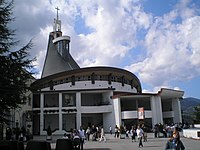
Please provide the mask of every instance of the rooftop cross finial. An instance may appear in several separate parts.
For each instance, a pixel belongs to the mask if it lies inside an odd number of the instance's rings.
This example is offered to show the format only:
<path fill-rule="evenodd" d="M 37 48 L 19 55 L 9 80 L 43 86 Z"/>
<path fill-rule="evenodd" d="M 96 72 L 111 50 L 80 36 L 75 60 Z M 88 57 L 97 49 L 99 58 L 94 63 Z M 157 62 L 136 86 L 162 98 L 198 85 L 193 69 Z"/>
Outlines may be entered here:
<path fill-rule="evenodd" d="M 61 31 L 61 20 L 59 20 L 58 14 L 58 10 L 60 10 L 58 7 L 54 8 L 57 10 L 57 18 L 54 18 L 54 24 L 53 29 L 56 33 L 56 31 Z"/>
<path fill-rule="evenodd" d="M 58 16 L 58 12 L 60 9 L 59 10 L 58 5 L 55 9 L 57 10 L 57 21 L 59 19 Z"/>

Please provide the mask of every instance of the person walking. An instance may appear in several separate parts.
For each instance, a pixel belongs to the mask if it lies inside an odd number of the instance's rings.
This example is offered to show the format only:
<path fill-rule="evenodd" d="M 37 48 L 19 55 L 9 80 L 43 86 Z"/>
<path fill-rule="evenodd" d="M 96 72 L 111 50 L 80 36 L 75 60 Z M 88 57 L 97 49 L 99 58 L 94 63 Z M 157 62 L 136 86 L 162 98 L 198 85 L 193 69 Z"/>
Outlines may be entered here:
<path fill-rule="evenodd" d="M 142 127 L 143 133 L 144 131 L 143 136 L 143 142 L 147 142 L 147 129 L 145 125 L 143 123 Z"/>
<path fill-rule="evenodd" d="M 89 125 L 86 131 L 86 134 L 87 138 L 86 136 L 88 142 L 90 139 L 90 135 L 91 131 Z"/>
<path fill-rule="evenodd" d="M 136 131 L 139 142 L 139 148 L 140 146 L 143 147 L 142 138 L 144 133 L 141 127 L 138 125 L 138 127 Z"/>
<path fill-rule="evenodd" d="M 132 142 L 135 141 L 136 143 L 136 131 L 134 126 L 133 125 L 130 131 L 131 136 L 132 140 Z"/>
<path fill-rule="evenodd" d="M 101 142 L 103 138 L 103 140 L 105 143 L 106 141 L 104 130 L 102 126 L 100 129 L 100 137 L 99 141 Z"/>
<path fill-rule="evenodd" d="M 176 145 L 176 150 L 185 150 L 185 147 L 183 143 L 180 139 L 180 135 L 178 131 L 176 137 L 176 141 L 177 147 Z"/>
<path fill-rule="evenodd" d="M 112 127 L 110 125 L 109 131 L 112 136 Z"/>
<path fill-rule="evenodd" d="M 97 139 L 97 130 L 95 126 L 96 125 L 92 125 L 91 131 L 92 137 L 92 141 L 96 141 Z"/>
<path fill-rule="evenodd" d="M 79 131 L 80 142 L 80 146 L 81 150 L 83 150 L 83 146 L 85 137 L 85 132 L 83 128 L 82 127 L 81 125 Z"/>
<path fill-rule="evenodd" d="M 154 125 L 153 132 L 154 130 L 154 137 L 157 138 L 158 136 L 158 124 Z"/>
<path fill-rule="evenodd" d="M 119 137 L 119 129 L 117 125 L 115 127 L 115 133 L 114 137 L 117 138 Z"/>

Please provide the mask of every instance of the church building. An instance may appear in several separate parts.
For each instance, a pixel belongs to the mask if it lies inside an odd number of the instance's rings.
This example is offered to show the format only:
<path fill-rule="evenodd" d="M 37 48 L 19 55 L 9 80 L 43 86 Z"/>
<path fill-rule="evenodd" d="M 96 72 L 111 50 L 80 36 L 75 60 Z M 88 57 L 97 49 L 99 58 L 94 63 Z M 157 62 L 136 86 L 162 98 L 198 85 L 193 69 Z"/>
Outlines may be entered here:
<path fill-rule="evenodd" d="M 46 135 L 46 129 L 50 126 L 54 135 L 62 134 L 72 128 L 78 128 L 81 126 L 85 127 L 93 125 L 104 127 L 105 132 L 109 132 L 110 125 L 114 129 L 115 125 L 124 125 L 129 127 L 142 121 L 147 126 L 151 128 L 158 123 L 182 122 L 181 114 L 180 99 L 182 99 L 184 92 L 170 89 L 162 89 L 156 93 L 142 93 L 142 89 L 140 81 L 132 72 L 119 68 L 98 66 L 99 67 L 91 67 L 81 68 L 73 58 L 70 53 L 70 36 L 63 36 L 61 29 L 61 20 L 59 20 L 57 13 L 57 17 L 54 21 L 54 26 L 53 30 L 49 35 L 47 51 L 41 78 L 32 83 L 33 95 L 32 109 L 33 135 Z"/>

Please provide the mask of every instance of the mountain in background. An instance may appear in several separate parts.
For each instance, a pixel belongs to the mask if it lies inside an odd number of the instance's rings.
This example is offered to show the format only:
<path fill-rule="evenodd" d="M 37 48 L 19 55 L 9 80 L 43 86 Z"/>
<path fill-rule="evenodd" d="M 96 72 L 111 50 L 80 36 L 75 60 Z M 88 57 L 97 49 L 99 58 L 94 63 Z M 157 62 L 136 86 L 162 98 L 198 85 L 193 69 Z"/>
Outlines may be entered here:
<path fill-rule="evenodd" d="M 193 124 L 194 117 L 193 112 L 194 114 L 194 107 L 200 104 L 200 99 L 195 98 L 191 97 L 187 97 L 189 98 L 183 98 L 183 100 L 181 100 L 181 104 L 182 116 L 183 122 L 185 123 L 187 122 L 191 124 L 192 122 Z"/>

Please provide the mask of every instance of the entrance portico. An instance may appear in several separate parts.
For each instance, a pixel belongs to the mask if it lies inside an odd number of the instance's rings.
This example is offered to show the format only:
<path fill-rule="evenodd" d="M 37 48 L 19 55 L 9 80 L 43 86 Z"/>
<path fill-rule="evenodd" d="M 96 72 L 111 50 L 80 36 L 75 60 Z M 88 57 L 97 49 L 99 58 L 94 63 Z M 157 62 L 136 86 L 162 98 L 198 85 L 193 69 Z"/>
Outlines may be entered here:
<path fill-rule="evenodd" d="M 125 125 L 130 126 L 127 122 L 138 123 L 138 108 L 140 107 L 144 107 L 145 119 L 145 123 L 149 125 L 148 126 L 152 127 L 156 124 L 162 123 L 161 124 L 173 123 L 177 123 L 182 122 L 180 100 L 184 93 L 183 91 L 172 90 L 170 89 L 160 89 L 162 90 L 157 93 L 149 93 L 135 94 L 124 96 L 119 97 L 121 106 L 121 113 L 116 112 L 116 116 L 121 116 L 121 120 L 125 121 Z M 119 124 L 122 122 L 118 120 Z"/>

